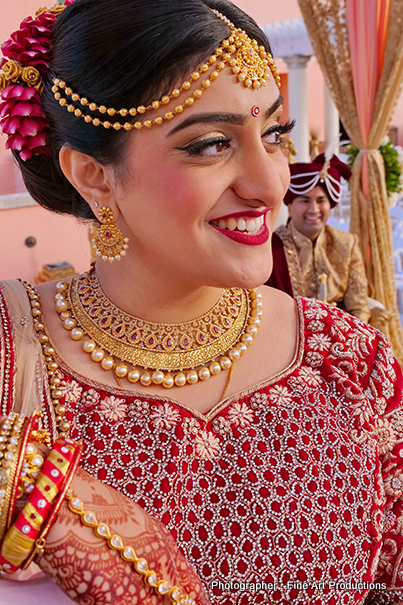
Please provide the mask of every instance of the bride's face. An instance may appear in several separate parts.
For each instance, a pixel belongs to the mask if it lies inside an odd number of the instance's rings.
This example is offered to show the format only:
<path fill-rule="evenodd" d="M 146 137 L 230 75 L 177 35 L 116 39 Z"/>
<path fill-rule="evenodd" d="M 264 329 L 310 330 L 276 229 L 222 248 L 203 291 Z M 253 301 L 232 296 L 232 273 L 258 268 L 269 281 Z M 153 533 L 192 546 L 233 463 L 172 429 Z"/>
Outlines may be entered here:
<path fill-rule="evenodd" d="M 118 224 L 130 240 L 130 252 L 124 261 L 139 264 L 157 277 L 169 275 L 191 287 L 211 286 L 220 287 L 238 286 L 251 288 L 262 284 L 268 277 L 272 269 L 271 236 L 281 203 L 289 183 L 289 170 L 279 144 L 281 108 L 279 92 L 271 76 L 266 87 L 257 90 L 246 88 L 227 67 L 201 98 L 174 119 L 133 133 L 127 158 L 128 177 L 123 184 L 117 186 L 116 197 L 121 214 Z"/>

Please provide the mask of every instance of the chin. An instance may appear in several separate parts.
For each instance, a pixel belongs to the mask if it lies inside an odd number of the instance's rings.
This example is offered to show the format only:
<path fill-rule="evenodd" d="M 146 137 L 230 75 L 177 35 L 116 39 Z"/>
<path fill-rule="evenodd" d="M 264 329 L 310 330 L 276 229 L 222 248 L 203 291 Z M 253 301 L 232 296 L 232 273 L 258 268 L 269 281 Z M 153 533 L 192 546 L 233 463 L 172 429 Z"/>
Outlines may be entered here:
<path fill-rule="evenodd" d="M 269 264 L 271 265 L 266 267 L 259 271 L 255 270 L 249 273 L 243 273 L 236 278 L 230 287 L 236 287 L 244 289 L 254 289 L 259 287 L 263 285 L 269 278 L 272 272 L 272 263 Z"/>

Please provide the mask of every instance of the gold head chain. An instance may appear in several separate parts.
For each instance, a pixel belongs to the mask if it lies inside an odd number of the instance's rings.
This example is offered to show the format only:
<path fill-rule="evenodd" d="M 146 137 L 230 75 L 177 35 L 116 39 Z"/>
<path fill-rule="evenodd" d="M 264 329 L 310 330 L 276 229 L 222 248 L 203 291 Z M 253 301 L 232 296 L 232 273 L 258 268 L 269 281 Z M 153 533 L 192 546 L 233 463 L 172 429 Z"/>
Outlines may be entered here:
<path fill-rule="evenodd" d="M 266 85 L 267 78 L 272 74 L 278 87 L 280 87 L 280 75 L 271 55 L 255 40 L 250 38 L 243 30 L 236 28 L 232 22 L 216 10 L 211 9 L 213 13 L 230 27 L 231 31 L 230 37 L 224 40 L 206 62 L 200 65 L 199 70 L 192 73 L 189 79 L 178 88 L 174 89 L 170 95 L 166 95 L 147 106 L 142 105 L 128 109 L 124 108 L 118 110 L 104 105 L 98 105 L 77 93 L 62 80 L 58 78 L 53 79 L 54 85 L 52 89 L 55 99 L 71 113 L 96 126 L 102 125 L 106 129 L 112 128 L 116 130 L 125 129 L 125 130 L 148 128 L 156 124 L 161 124 L 166 120 L 172 120 L 176 114 L 180 114 L 188 107 L 192 106 L 196 100 L 201 98 L 204 92 L 218 77 L 227 64 L 232 68 L 232 72 L 237 75 L 238 81 L 242 83 L 247 87 L 259 88 Z M 201 86 L 185 99 L 184 103 L 176 105 L 172 111 L 168 111 L 152 120 L 148 119 L 131 123 L 113 122 L 94 117 L 82 109 L 70 103 L 68 98 L 93 112 L 97 111 L 111 117 L 118 115 L 124 117 L 142 115 L 151 110 L 157 110 L 167 105 L 191 88 L 193 82 L 198 81 L 213 66 L 212 70 L 201 82 Z"/>

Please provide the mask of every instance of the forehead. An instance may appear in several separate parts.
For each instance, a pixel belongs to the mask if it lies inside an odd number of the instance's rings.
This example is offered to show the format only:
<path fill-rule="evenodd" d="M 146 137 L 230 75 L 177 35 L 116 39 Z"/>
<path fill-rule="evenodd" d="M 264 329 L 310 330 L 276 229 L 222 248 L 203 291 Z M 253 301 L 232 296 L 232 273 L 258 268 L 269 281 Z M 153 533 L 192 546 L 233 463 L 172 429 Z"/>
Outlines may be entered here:
<path fill-rule="evenodd" d="M 201 111 L 226 111 L 246 113 L 250 113 L 252 107 L 257 104 L 263 112 L 269 108 L 279 96 L 279 90 L 276 85 L 272 76 L 268 77 L 267 84 L 259 89 L 247 88 L 243 83 L 238 81 L 237 77 L 230 69 L 225 68 L 219 76 L 203 94 L 202 98 L 194 103 L 192 107 L 186 110 L 186 116 Z"/>
<path fill-rule="evenodd" d="M 178 130 L 182 130 L 181 125 L 192 121 L 192 117 L 203 119 L 203 115 L 209 116 L 213 114 L 229 114 L 238 118 L 231 123 L 243 125 L 253 122 L 256 118 L 263 119 L 268 110 L 278 103 L 278 107 L 272 114 L 277 117 L 282 113 L 281 107 L 282 99 L 277 86 L 272 76 L 267 79 L 267 84 L 259 89 L 249 88 L 239 81 L 229 68 L 225 68 L 219 76 L 203 94 L 201 98 L 197 99 L 189 108 L 185 106 L 183 112 L 176 115 L 172 120 L 166 121 L 160 125 L 155 125 L 150 129 L 141 129 L 134 137 L 144 137 L 144 143 L 148 140 L 170 137 Z M 189 98 L 198 87 L 195 81 L 187 93 Z M 218 118 L 217 122 L 226 121 Z"/>

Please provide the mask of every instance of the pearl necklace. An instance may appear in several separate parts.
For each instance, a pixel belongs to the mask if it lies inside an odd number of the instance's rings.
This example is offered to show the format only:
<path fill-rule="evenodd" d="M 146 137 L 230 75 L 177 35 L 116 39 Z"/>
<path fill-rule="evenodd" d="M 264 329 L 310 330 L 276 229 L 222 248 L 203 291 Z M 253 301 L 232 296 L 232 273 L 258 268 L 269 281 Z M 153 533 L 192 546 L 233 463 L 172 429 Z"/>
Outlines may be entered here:
<path fill-rule="evenodd" d="M 206 380 L 224 370 L 231 370 L 234 362 L 247 351 L 257 331 L 262 313 L 261 293 L 235 288 L 225 290 L 219 300 L 209 312 L 199 318 L 180 324 L 158 324 L 146 321 L 128 314 L 114 305 L 103 292 L 95 271 L 91 270 L 81 276 L 72 279 L 69 283 L 62 281 L 56 285 L 55 306 L 64 327 L 75 342 L 83 340 L 82 349 L 106 371 L 112 371 L 118 381 L 124 377 L 132 384 L 139 382 L 145 387 L 156 384 L 168 389 L 174 386 L 180 387 Z"/>

